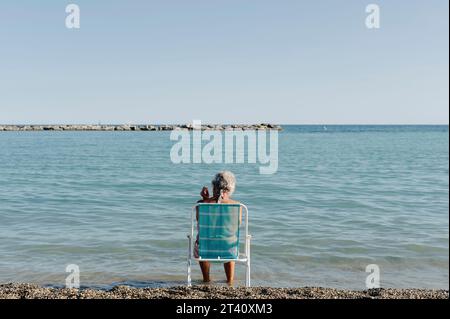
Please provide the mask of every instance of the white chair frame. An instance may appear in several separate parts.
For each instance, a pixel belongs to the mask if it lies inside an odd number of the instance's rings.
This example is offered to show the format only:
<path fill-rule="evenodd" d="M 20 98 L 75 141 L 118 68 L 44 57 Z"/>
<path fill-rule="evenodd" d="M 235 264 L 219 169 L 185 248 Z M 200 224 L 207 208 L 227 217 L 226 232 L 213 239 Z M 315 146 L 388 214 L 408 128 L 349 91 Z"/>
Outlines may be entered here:
<path fill-rule="evenodd" d="M 187 284 L 189 287 L 192 286 L 191 272 L 192 265 L 192 261 L 199 261 L 222 262 L 224 263 L 232 261 L 239 263 L 244 263 L 246 266 L 246 270 L 245 283 L 246 287 L 250 287 L 251 283 L 250 276 L 250 265 L 250 250 L 251 236 L 248 229 L 248 209 L 245 205 L 241 204 L 240 205 L 243 212 L 245 209 L 245 246 L 244 253 L 239 253 L 238 258 L 234 259 L 217 259 L 195 258 L 193 253 L 194 247 L 194 229 L 197 224 L 196 215 L 197 207 L 203 205 L 209 205 L 206 203 L 200 203 L 192 207 L 191 216 L 191 232 L 187 235 L 188 239 L 188 248 L 187 271 Z"/>

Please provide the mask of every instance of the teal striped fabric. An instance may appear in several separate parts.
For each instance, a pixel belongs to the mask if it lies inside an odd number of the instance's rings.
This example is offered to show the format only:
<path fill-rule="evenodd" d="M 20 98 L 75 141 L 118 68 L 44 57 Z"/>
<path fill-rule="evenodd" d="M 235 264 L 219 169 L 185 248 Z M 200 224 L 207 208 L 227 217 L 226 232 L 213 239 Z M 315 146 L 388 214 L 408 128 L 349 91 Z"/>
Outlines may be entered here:
<path fill-rule="evenodd" d="M 240 204 L 203 204 L 198 206 L 198 229 L 199 257 L 206 259 L 234 259 L 238 258 L 239 252 L 239 226 Z"/>

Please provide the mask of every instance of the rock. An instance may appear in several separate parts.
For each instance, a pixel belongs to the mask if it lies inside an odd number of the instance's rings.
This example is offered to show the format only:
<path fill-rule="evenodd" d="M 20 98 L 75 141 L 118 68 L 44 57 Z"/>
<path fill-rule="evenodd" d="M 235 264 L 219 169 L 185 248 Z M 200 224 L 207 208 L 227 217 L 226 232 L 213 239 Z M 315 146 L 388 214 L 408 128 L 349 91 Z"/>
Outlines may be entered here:
<path fill-rule="evenodd" d="M 194 128 L 192 124 L 171 125 L 98 125 L 77 125 L 70 124 L 66 125 L 0 125 L 0 131 L 37 131 L 41 130 L 48 131 L 170 131 L 175 129 L 178 130 L 193 130 Z M 267 130 L 272 129 L 279 130 L 283 129 L 280 126 L 272 124 L 256 124 L 252 125 L 244 124 L 220 125 L 212 124 L 202 125 L 202 130 L 215 130 L 219 131 L 228 130 Z"/>
<path fill-rule="evenodd" d="M 165 131 L 173 130 L 174 128 L 174 126 L 168 125 L 161 125 L 160 128 L 160 130 Z"/>

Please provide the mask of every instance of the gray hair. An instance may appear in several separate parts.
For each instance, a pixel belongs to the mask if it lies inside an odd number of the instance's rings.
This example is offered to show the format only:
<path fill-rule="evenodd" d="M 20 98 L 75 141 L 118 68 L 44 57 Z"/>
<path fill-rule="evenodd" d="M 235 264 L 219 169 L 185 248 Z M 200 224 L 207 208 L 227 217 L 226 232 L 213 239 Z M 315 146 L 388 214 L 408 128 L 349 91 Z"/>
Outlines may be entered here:
<path fill-rule="evenodd" d="M 218 194 L 222 192 L 226 192 L 231 196 L 232 194 L 235 190 L 236 181 L 235 177 L 233 173 L 229 171 L 223 171 L 218 173 L 217 173 L 212 181 L 212 185 L 214 190 L 214 193 L 218 195 Z"/>

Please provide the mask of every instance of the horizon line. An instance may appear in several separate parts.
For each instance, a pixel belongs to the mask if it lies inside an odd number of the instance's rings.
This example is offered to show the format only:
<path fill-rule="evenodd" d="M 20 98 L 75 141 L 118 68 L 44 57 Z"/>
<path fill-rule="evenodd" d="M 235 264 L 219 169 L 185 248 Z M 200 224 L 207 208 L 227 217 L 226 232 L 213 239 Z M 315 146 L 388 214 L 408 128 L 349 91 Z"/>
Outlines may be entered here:
<path fill-rule="evenodd" d="M 268 124 L 290 126 L 449 126 L 449 123 L 285 123 L 269 122 L 253 122 L 237 123 L 239 122 L 231 123 L 225 123 L 203 122 L 202 125 L 251 125 Z M 47 125 L 51 126 L 62 125 L 109 125 L 113 126 L 128 125 L 132 126 L 139 125 L 155 125 L 159 126 L 164 125 L 183 125 L 192 124 L 192 122 L 177 122 L 155 123 L 142 123 L 134 122 L 112 123 L 103 123 L 99 122 L 95 123 L 90 123 L 86 122 L 84 123 L 0 123 L 0 126 L 43 126 Z"/>

